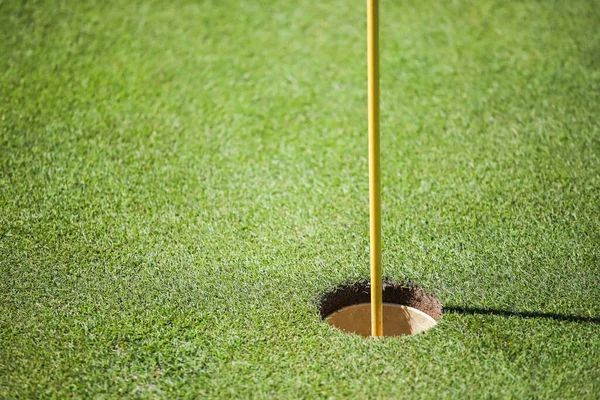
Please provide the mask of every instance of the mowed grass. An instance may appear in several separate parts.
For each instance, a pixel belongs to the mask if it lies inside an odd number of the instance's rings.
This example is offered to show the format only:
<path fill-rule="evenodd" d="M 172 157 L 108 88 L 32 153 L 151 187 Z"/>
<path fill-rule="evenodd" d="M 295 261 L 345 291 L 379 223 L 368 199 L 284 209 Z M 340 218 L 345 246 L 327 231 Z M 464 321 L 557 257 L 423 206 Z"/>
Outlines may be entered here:
<path fill-rule="evenodd" d="M 383 275 L 421 285 L 436 294 L 449 311 L 434 329 L 413 337 L 368 340 L 332 329 L 318 317 L 319 296 L 338 285 L 368 278 L 368 223 L 365 6 L 363 1 L 174 1 L 170 2 L 0 1 L 0 398 L 320 398 L 599 398 L 600 390 L 600 5 L 597 1 L 381 0 Z"/>

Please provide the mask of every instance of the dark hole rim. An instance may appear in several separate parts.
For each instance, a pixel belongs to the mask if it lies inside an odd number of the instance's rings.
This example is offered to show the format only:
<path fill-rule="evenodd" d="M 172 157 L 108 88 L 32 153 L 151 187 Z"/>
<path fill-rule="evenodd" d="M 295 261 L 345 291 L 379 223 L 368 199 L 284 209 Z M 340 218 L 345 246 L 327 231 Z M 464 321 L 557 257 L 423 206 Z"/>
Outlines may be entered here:
<path fill-rule="evenodd" d="M 383 302 L 407 306 L 417 309 L 427 314 L 437 321 L 443 316 L 442 305 L 439 299 L 434 295 L 414 284 L 399 282 L 388 279 L 382 281 L 382 289 Z M 363 303 L 370 303 L 370 281 L 366 280 L 344 284 L 322 295 L 320 300 L 319 309 L 321 318 L 324 320 L 332 314 L 342 308 Z"/>

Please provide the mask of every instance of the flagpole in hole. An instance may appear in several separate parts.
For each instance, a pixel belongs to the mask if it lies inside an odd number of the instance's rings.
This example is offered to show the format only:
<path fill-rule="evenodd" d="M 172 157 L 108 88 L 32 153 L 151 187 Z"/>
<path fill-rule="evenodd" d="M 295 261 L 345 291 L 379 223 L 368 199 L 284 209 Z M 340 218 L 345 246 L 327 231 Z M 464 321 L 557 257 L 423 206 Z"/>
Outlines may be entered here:
<path fill-rule="evenodd" d="M 381 255 L 381 217 L 380 194 L 380 144 L 379 107 L 379 0 L 367 0 L 367 49 L 368 71 L 368 138 L 369 182 L 370 220 L 370 249 L 371 297 L 371 336 L 376 337 L 383 336 L 382 278 Z"/>

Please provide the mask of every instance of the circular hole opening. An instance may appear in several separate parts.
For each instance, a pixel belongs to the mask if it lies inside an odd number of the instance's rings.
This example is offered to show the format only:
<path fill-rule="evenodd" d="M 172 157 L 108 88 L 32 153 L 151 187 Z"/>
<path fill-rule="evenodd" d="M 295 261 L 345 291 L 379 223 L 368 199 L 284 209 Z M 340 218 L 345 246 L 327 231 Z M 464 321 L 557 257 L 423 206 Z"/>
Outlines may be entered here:
<path fill-rule="evenodd" d="M 408 285 L 384 279 L 382 286 L 383 292 L 383 336 L 395 336 L 412 335 L 432 328 L 442 316 L 442 306 L 440 301 L 433 295 L 414 285 Z M 370 285 L 368 281 L 361 281 L 340 287 L 323 295 L 320 304 L 320 315 L 328 324 L 348 333 L 352 333 L 367 337 L 371 335 Z"/>

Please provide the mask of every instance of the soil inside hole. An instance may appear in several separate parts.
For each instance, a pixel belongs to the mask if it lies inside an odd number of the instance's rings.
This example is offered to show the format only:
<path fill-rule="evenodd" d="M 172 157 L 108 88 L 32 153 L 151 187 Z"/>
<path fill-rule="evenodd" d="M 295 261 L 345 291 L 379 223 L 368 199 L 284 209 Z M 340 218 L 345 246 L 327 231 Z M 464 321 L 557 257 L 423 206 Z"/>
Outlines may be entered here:
<path fill-rule="evenodd" d="M 414 285 L 407 285 L 389 280 L 383 280 L 384 322 L 384 336 L 397 336 L 414 334 L 432 328 L 442 315 L 442 306 L 440 301 L 433 295 Z M 365 336 L 369 336 L 370 330 L 370 282 L 362 281 L 340 287 L 323 295 L 320 304 L 320 314 L 329 324 L 347 332 L 355 333 Z"/>

